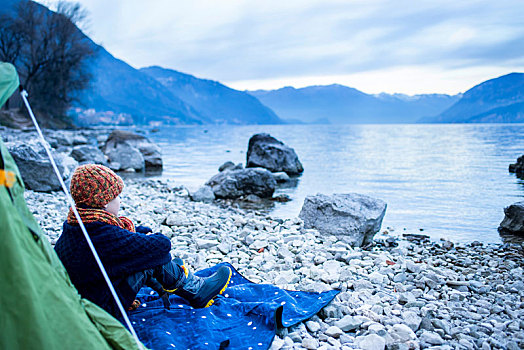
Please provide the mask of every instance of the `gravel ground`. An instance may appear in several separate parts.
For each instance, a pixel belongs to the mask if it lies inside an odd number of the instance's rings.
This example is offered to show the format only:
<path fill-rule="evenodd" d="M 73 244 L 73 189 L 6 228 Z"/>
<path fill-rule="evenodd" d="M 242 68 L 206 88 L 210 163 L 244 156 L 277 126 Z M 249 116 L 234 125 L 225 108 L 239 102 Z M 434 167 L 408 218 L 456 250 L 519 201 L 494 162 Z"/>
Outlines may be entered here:
<path fill-rule="evenodd" d="M 282 288 L 307 291 L 342 290 L 334 301 L 313 318 L 292 328 L 279 330 L 271 349 L 514 349 L 524 348 L 524 316 L 523 247 L 522 243 L 491 245 L 474 242 L 462 246 L 448 241 L 432 242 L 413 235 L 410 241 L 395 236 L 391 228 L 388 240 L 377 241 L 367 249 L 353 248 L 331 236 L 322 236 L 315 230 L 304 229 L 301 219 L 293 218 L 286 220 L 274 219 L 259 211 L 246 211 L 228 206 L 221 206 L 190 201 L 184 189 L 164 180 L 126 180 L 127 184 L 123 194 L 121 214 L 168 236 L 172 243 L 172 254 L 182 257 L 191 268 L 198 270 L 223 261 L 230 262 L 251 281 L 275 284 Z M 53 245 L 58 239 L 67 211 L 64 194 L 58 193 L 38 193 L 27 190 L 26 197 L 29 206 Z"/>

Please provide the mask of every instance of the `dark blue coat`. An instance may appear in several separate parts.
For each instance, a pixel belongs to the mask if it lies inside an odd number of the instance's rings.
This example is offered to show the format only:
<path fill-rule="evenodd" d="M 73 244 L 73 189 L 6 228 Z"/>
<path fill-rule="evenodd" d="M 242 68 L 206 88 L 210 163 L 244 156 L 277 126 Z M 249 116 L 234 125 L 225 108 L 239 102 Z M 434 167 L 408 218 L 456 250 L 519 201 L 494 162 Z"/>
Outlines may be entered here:
<path fill-rule="evenodd" d="M 171 243 L 168 238 L 158 233 L 150 235 L 131 232 L 116 226 L 98 222 L 84 224 L 88 233 L 122 303 L 126 309 L 131 304 L 135 297 L 135 293 L 127 283 L 127 277 L 137 272 L 163 265 L 171 261 L 170 251 Z M 118 309 L 81 230 L 78 225 L 71 225 L 65 222 L 63 226 L 63 232 L 55 246 L 55 250 L 66 269 L 73 283 L 81 295 L 100 306 L 116 317 L 120 318 Z"/>

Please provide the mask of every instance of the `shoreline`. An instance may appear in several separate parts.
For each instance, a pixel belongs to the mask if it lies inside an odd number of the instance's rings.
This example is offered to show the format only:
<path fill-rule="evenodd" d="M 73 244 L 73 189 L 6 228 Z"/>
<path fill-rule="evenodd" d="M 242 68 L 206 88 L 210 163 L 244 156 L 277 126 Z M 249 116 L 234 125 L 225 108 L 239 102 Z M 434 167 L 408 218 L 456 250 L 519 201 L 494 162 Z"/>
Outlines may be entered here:
<path fill-rule="evenodd" d="M 128 179 L 122 197 L 121 214 L 171 238 L 172 253 L 184 259 L 190 268 L 198 270 L 227 260 L 247 278 L 256 283 L 270 283 L 286 289 L 318 292 L 335 288 L 341 291 L 334 301 L 310 320 L 288 329 L 280 329 L 271 349 L 416 349 L 421 348 L 444 349 L 518 349 L 524 347 L 524 243 L 454 244 L 448 241 L 415 243 L 404 240 L 396 248 L 377 243 L 368 249 L 353 248 L 333 237 L 320 235 L 316 230 L 304 229 L 300 219 L 274 219 L 265 213 L 190 201 L 184 188 L 169 181 L 153 179 L 134 180 Z M 67 211 L 65 197 L 61 192 L 43 193 L 26 191 L 26 201 L 52 245 L 58 239 Z"/>

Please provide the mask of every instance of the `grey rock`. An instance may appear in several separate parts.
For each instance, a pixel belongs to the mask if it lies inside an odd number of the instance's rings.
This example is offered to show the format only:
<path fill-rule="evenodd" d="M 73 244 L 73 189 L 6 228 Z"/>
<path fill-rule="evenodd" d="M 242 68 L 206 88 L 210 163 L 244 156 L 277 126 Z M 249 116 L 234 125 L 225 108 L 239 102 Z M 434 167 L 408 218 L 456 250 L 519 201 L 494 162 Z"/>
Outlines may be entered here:
<path fill-rule="evenodd" d="M 204 185 L 194 192 L 190 193 L 189 196 L 191 200 L 199 202 L 211 202 L 215 200 L 215 195 L 211 187 L 206 185 Z"/>
<path fill-rule="evenodd" d="M 344 332 L 339 327 L 335 326 L 331 326 L 324 332 L 326 335 L 334 338 L 339 338 Z"/>
<path fill-rule="evenodd" d="M 398 298 L 398 303 L 402 305 L 409 303 L 407 302 L 412 302 L 416 301 L 416 299 L 412 292 L 403 292 L 405 293 L 401 293 Z"/>
<path fill-rule="evenodd" d="M 285 341 L 277 336 L 273 338 L 273 340 L 269 349 L 270 350 L 280 350 L 284 345 Z"/>
<path fill-rule="evenodd" d="M 294 343 L 301 343 L 303 339 L 301 338 L 303 338 L 299 332 L 292 332 L 288 334 L 289 338 L 293 340 Z M 312 339 L 311 337 L 310 339 Z"/>
<path fill-rule="evenodd" d="M 288 174 L 299 174 L 303 172 L 303 167 L 294 150 L 268 134 L 255 134 L 250 138 L 248 146 L 246 168 L 259 167 L 265 168 L 273 172 L 285 172 Z"/>
<path fill-rule="evenodd" d="M 314 333 L 320 330 L 321 328 L 319 323 L 314 321 L 306 321 L 305 324 L 307 328 L 310 332 Z"/>
<path fill-rule="evenodd" d="M 218 168 L 219 173 L 220 172 L 227 170 L 233 169 L 235 166 L 234 162 L 228 161 L 224 163 Z"/>
<path fill-rule="evenodd" d="M 47 192 L 60 190 L 61 186 L 58 178 L 47 155 L 43 146 L 36 140 L 30 141 L 23 141 L 12 143 L 6 143 L 7 148 L 17 165 L 26 188 L 39 192 Z M 60 154 L 52 153 L 58 169 L 62 176 L 63 180 L 67 180 L 72 174 L 72 172 L 77 165 L 76 161 L 70 157 Z"/>
<path fill-rule="evenodd" d="M 510 340 L 506 345 L 508 350 L 517 350 L 522 349 L 522 348 L 518 346 L 517 342 L 516 342 L 512 340 Z"/>
<path fill-rule="evenodd" d="M 431 318 L 427 317 L 423 317 L 420 324 L 419 329 L 422 329 L 430 331 L 434 331 L 435 328 L 432 323 L 433 320 Z"/>
<path fill-rule="evenodd" d="M 304 222 L 305 229 L 316 229 L 323 235 L 333 235 L 341 240 L 354 246 L 361 246 L 366 243 L 371 242 L 375 233 L 379 231 L 386 209 L 386 202 L 363 195 L 354 193 L 348 194 L 335 194 L 330 196 L 319 194 L 312 196 L 307 196 L 299 216 Z"/>
<path fill-rule="evenodd" d="M 344 334 L 340 336 L 339 339 L 338 339 L 341 344 L 353 344 L 354 342 L 354 337 L 351 336 L 347 334 Z"/>
<path fill-rule="evenodd" d="M 451 326 L 447 321 L 439 319 L 434 319 L 432 322 L 433 326 L 438 329 L 442 329 L 445 333 L 446 334 L 450 334 L 451 330 Z"/>
<path fill-rule="evenodd" d="M 219 242 L 215 240 L 198 239 L 198 237 L 195 241 L 198 248 L 199 249 L 209 249 L 213 247 L 218 246 Z"/>
<path fill-rule="evenodd" d="M 93 146 L 82 145 L 80 146 L 75 146 L 72 151 L 70 155 L 74 159 L 81 164 L 87 164 L 89 163 L 94 164 L 98 164 L 107 165 L 107 160 L 104 154 L 98 148 Z"/>
<path fill-rule="evenodd" d="M 404 321 L 405 324 L 414 331 L 418 331 L 422 318 L 412 311 L 405 311 L 403 312 L 402 313 L 402 317 Z"/>
<path fill-rule="evenodd" d="M 73 145 L 84 145 L 88 143 L 89 142 L 86 136 L 78 134 L 75 134 L 73 137 Z"/>
<path fill-rule="evenodd" d="M 145 137 L 128 131 L 118 130 L 114 130 L 109 136 L 102 150 L 107 155 L 111 162 L 117 162 L 121 164 L 122 169 L 132 168 L 139 170 L 144 168 L 151 169 L 161 169 L 163 165 L 160 148 Z M 135 153 L 129 149 L 131 148 L 136 150 L 141 154 L 143 162 L 142 168 L 138 168 L 138 159 L 133 162 L 129 159 L 125 158 L 126 162 L 119 160 L 117 153 L 118 150 L 131 154 Z M 126 163 L 131 162 L 130 164 Z"/>
<path fill-rule="evenodd" d="M 301 343 L 301 346 L 307 349 L 313 350 L 318 348 L 319 347 L 319 343 L 317 339 L 309 337 L 307 337 L 303 339 Z"/>
<path fill-rule="evenodd" d="M 355 340 L 355 342 L 361 350 L 384 350 L 385 348 L 386 343 L 385 339 L 375 334 L 369 334 L 369 335 L 357 337 Z"/>
<path fill-rule="evenodd" d="M 293 258 L 294 256 L 294 255 L 286 246 L 282 246 L 278 248 L 277 252 L 277 256 L 282 259 L 289 258 Z"/>
<path fill-rule="evenodd" d="M 333 324 L 345 332 L 348 332 L 357 329 L 364 323 L 370 321 L 370 319 L 364 316 L 352 316 L 346 315 L 341 319 L 337 321 Z"/>
<path fill-rule="evenodd" d="M 407 271 L 411 272 L 412 273 L 419 273 L 421 269 L 421 264 L 418 264 L 414 262 L 411 260 L 407 260 L 406 263 L 406 267 Z"/>
<path fill-rule="evenodd" d="M 231 245 L 229 243 L 225 242 L 221 242 L 218 246 L 218 249 L 224 254 L 228 254 L 231 250 Z"/>
<path fill-rule="evenodd" d="M 515 173 L 518 175 L 524 175 L 524 155 L 518 157 L 516 163 L 512 164 L 509 165 L 509 172 Z"/>
<path fill-rule="evenodd" d="M 328 318 L 339 319 L 342 317 L 342 313 L 339 307 L 337 307 L 333 305 L 329 305 L 325 307 L 320 311 L 320 317 L 324 319 Z M 342 329 L 338 324 L 337 326 Z"/>
<path fill-rule="evenodd" d="M 419 336 L 419 340 L 424 343 L 432 345 L 440 345 L 444 344 L 444 340 L 442 339 L 440 335 L 434 332 L 427 331 L 423 331 L 423 333 Z"/>
<path fill-rule="evenodd" d="M 211 178 L 206 184 L 211 187 L 216 198 L 237 198 L 251 194 L 254 194 L 262 198 L 271 197 L 275 191 L 276 183 L 272 175 L 268 170 L 260 168 L 251 168 L 249 169 L 241 169 L 221 172 Z"/>
<path fill-rule="evenodd" d="M 73 145 L 74 141 L 74 137 L 72 133 L 71 132 L 63 131 L 56 131 L 46 137 L 47 138 L 54 141 L 56 145 L 56 146 L 53 147 L 62 146 L 69 146 Z"/>
<path fill-rule="evenodd" d="M 102 150 L 109 160 L 109 166 L 116 171 L 129 169 L 133 169 L 137 171 L 145 170 L 145 163 L 144 158 L 140 151 L 134 147 L 125 142 L 123 143 L 112 143 L 110 147 L 106 147 Z"/>
<path fill-rule="evenodd" d="M 173 214 L 169 214 L 165 220 L 165 224 L 168 226 L 186 226 L 190 223 L 189 222 L 186 215 L 181 213 L 171 213 Z"/>
<path fill-rule="evenodd" d="M 254 194 L 249 194 L 242 199 L 245 202 L 254 203 L 258 203 L 262 202 L 262 199 L 258 196 Z"/>
<path fill-rule="evenodd" d="M 407 277 L 405 273 L 399 273 L 394 276 L 393 281 L 397 283 L 402 283 L 406 281 Z"/>
<path fill-rule="evenodd" d="M 275 172 L 277 173 L 273 173 L 273 175 L 277 183 L 281 183 L 286 182 L 290 180 L 290 177 L 286 174 L 288 173 L 282 172 Z"/>
<path fill-rule="evenodd" d="M 499 231 L 505 233 L 520 234 L 520 235 L 524 234 L 524 201 L 520 201 L 513 204 L 505 208 L 504 211 L 505 216 L 499 227 Z"/>
<path fill-rule="evenodd" d="M 291 270 L 286 270 L 288 271 L 281 271 L 275 279 L 275 284 L 279 285 L 296 283 L 299 281 L 299 277 Z"/>
<path fill-rule="evenodd" d="M 353 283 L 353 287 L 355 291 L 357 291 L 365 289 L 372 289 L 374 288 L 372 283 L 370 281 L 362 279 L 363 280 L 358 280 L 354 282 Z"/>
<path fill-rule="evenodd" d="M 389 333 L 392 338 L 393 342 L 399 342 L 403 343 L 417 338 L 415 333 L 414 332 L 411 328 L 404 324 L 395 324 L 392 328 Z"/>

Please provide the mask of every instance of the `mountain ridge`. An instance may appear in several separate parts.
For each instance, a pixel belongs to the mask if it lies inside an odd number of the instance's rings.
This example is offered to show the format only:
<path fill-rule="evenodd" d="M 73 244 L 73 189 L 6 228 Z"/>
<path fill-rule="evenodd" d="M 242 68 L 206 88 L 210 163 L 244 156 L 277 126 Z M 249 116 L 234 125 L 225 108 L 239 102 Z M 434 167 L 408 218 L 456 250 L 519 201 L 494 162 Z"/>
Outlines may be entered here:
<path fill-rule="evenodd" d="M 282 120 L 269 108 L 265 106 L 257 99 L 251 95 L 228 87 L 217 81 L 206 79 L 197 78 L 192 75 L 174 70 L 157 66 L 149 66 L 138 70 L 159 81 L 163 86 L 176 96 L 191 106 L 202 115 L 212 120 L 216 123 L 239 124 L 281 124 Z"/>
<path fill-rule="evenodd" d="M 457 101 L 461 95 L 427 94 L 411 96 L 400 94 L 389 94 L 383 93 L 375 95 L 367 94 L 354 88 L 338 84 L 330 85 L 316 85 L 300 88 L 286 87 L 274 90 L 257 90 L 248 92 L 259 99 L 263 103 L 271 108 L 284 120 L 297 120 L 308 123 L 314 123 L 320 119 L 326 122 L 337 124 L 354 123 L 416 123 L 420 118 L 437 114 Z"/>
<path fill-rule="evenodd" d="M 522 122 L 521 116 L 524 112 L 523 104 L 524 100 L 524 73 L 513 72 L 483 82 L 473 87 L 464 93 L 461 99 L 441 113 L 431 118 L 428 118 L 423 121 L 438 123 L 464 123 L 479 122 L 476 120 L 482 120 L 482 122 L 491 122 L 496 123 L 503 119 L 507 123 L 518 122 Z"/>

